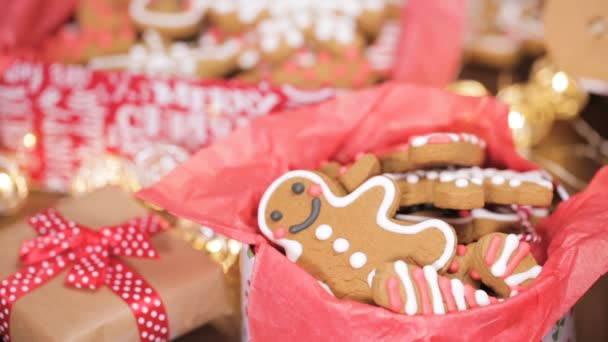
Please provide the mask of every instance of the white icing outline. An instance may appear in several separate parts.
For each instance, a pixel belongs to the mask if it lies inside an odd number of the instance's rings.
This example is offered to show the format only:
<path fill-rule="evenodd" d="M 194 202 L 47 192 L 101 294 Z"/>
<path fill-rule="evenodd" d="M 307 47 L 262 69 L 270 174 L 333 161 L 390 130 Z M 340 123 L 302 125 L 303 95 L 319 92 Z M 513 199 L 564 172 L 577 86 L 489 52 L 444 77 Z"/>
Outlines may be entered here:
<path fill-rule="evenodd" d="M 375 276 L 376 268 L 375 268 L 371 270 L 367 277 L 367 281 L 370 288 L 372 288 L 373 282 L 373 280 Z"/>
<path fill-rule="evenodd" d="M 527 270 L 527 271 L 511 275 L 505 279 L 505 283 L 509 286 L 515 286 L 520 284 L 530 279 L 536 279 L 542 270 L 542 266 L 536 265 Z"/>
<path fill-rule="evenodd" d="M 190 0 L 191 7 L 182 12 L 176 13 L 166 13 L 151 11 L 146 8 L 147 6 L 152 0 L 131 0 L 129 7 L 129 14 L 134 21 L 146 26 L 150 26 L 163 29 L 178 29 L 196 25 L 203 19 L 207 9 L 207 2 L 203 0 Z"/>
<path fill-rule="evenodd" d="M 406 295 L 405 306 L 405 313 L 409 315 L 414 315 L 417 313 L 418 309 L 417 299 L 412 281 L 410 277 L 408 268 L 406 263 L 400 260 L 394 263 L 394 268 L 396 273 L 400 279 L 402 284 L 403 284 Z"/>
<path fill-rule="evenodd" d="M 454 231 L 446 222 L 436 219 L 432 219 L 412 225 L 402 225 L 391 221 L 388 214 L 397 193 L 395 183 L 387 177 L 381 176 L 376 176 L 369 179 L 351 193 L 341 197 L 334 195 L 330 188 L 320 176 L 310 171 L 298 170 L 288 172 L 277 179 L 270 185 L 263 195 L 258 210 L 258 222 L 261 232 L 270 240 L 285 248 L 288 259 L 294 262 L 302 255 L 302 245 L 297 241 L 284 238 L 276 240 L 266 221 L 266 212 L 268 201 L 280 185 L 293 178 L 304 178 L 320 185 L 322 189 L 322 193 L 329 204 L 334 207 L 339 208 L 345 207 L 353 203 L 363 194 L 375 187 L 380 187 L 385 191 L 376 216 L 376 221 L 379 226 L 388 231 L 400 234 L 414 235 L 428 229 L 437 229 L 444 235 L 445 245 L 443 253 L 432 265 L 436 270 L 443 268 L 450 261 L 456 247 L 456 239 Z"/>
<path fill-rule="evenodd" d="M 435 132 L 429 134 L 412 136 L 412 139 L 410 141 L 410 146 L 415 147 L 419 147 L 423 146 L 427 144 L 431 137 L 438 135 L 446 135 L 450 138 L 452 142 L 467 142 L 485 148 L 486 144 L 484 140 L 474 135 L 467 133 L 463 133 L 439 132 Z"/>

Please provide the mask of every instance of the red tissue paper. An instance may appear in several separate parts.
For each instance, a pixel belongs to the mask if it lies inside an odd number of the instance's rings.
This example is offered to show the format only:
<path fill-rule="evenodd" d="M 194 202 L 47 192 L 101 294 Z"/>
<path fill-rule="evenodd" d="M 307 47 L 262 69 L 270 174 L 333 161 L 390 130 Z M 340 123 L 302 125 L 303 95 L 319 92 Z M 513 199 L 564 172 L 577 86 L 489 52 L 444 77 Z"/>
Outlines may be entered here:
<path fill-rule="evenodd" d="M 250 126 L 239 129 L 222 141 L 202 150 L 158 183 L 140 192 L 139 197 L 165 208 L 177 215 L 197 221 L 231 237 L 257 246 L 248 304 L 251 340 L 316 340 L 330 336 L 335 340 L 382 340 L 485 341 L 489 340 L 538 341 L 608 268 L 608 230 L 604 225 L 608 218 L 608 169 L 603 169 L 584 192 L 559 205 L 555 213 L 541 223 L 538 229 L 546 246 L 547 257 L 541 274 L 533 286 L 526 291 L 500 304 L 437 316 L 409 316 L 393 313 L 379 307 L 334 298 L 318 285 L 313 277 L 291 262 L 263 238 L 257 229 L 256 212 L 261 194 L 273 180 L 290 169 L 314 169 L 324 160 L 350 161 L 360 152 L 380 150 L 405 141 L 412 135 L 439 131 L 470 132 L 486 140 L 489 157 L 488 165 L 523 170 L 534 169 L 534 165 L 516 153 L 507 122 L 508 107 L 491 97 L 464 97 L 439 89 L 396 83 L 389 83 L 370 89 L 341 95 L 328 102 L 254 120 Z"/>

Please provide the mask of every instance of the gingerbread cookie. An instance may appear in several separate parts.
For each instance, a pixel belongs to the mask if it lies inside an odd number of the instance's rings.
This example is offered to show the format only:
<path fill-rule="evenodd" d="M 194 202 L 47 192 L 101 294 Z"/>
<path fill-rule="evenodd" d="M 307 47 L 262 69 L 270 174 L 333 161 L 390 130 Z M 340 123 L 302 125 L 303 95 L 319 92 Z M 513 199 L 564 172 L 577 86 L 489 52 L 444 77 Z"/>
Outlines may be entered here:
<path fill-rule="evenodd" d="M 159 32 L 164 36 L 172 38 L 186 38 L 194 36 L 200 29 L 206 10 L 206 2 L 203 0 L 192 0 L 188 1 L 176 0 L 132 0 L 129 9 L 129 13 L 134 23 L 142 30 L 154 30 Z"/>
<path fill-rule="evenodd" d="M 79 2 L 76 11 L 76 17 L 77 23 L 64 25 L 55 36 L 48 39 L 44 45 L 44 53 L 47 58 L 68 63 L 84 63 L 94 56 L 112 55 L 127 52 L 135 42 L 135 28 L 126 14 L 126 10 L 128 6 L 128 1 L 122 0 L 84 0 Z"/>
<path fill-rule="evenodd" d="M 269 78 L 273 83 L 294 85 L 300 88 L 318 88 L 327 86 L 337 88 L 358 88 L 368 86 L 377 82 L 378 77 L 360 51 L 356 50 L 350 50 L 346 52 L 344 57 L 336 57 L 326 51 L 315 52 L 308 50 L 302 50 L 297 53 L 273 70 Z"/>
<path fill-rule="evenodd" d="M 507 234 L 495 233 L 484 236 L 475 245 L 475 254 L 473 264 L 473 268 L 477 273 L 480 281 L 493 290 L 499 296 L 503 298 L 513 296 L 529 287 L 538 276 L 542 270 L 542 266 L 538 265 L 530 251 L 530 245 L 526 242 L 520 241 L 519 237 L 513 234 Z"/>
<path fill-rule="evenodd" d="M 484 208 L 477 208 L 469 211 L 458 211 L 456 215 L 449 217 L 444 217 L 437 211 L 426 211 L 414 212 L 406 214 L 397 214 L 396 219 L 412 223 L 419 222 L 433 218 L 438 218 L 443 220 L 450 224 L 456 232 L 459 243 L 467 244 L 475 241 L 488 234 L 498 232 L 519 234 L 531 229 L 540 220 L 548 216 L 548 210 L 544 208 L 531 208 L 524 215 L 529 217 L 524 217 L 517 213 L 506 211 L 494 211 Z"/>
<path fill-rule="evenodd" d="M 405 206 L 427 203 L 431 203 L 440 208 L 453 209 L 467 209 L 482 208 L 487 203 L 508 205 L 513 204 L 546 207 L 551 205 L 553 198 L 553 183 L 547 179 L 544 173 L 540 171 L 518 172 L 509 170 L 483 169 L 475 167 L 453 170 L 420 170 L 397 174 L 386 174 L 395 180 L 399 186 L 402 194 L 400 205 Z"/>
<path fill-rule="evenodd" d="M 263 20 L 257 27 L 256 32 L 258 36 L 259 44 L 259 50 L 261 51 L 263 60 L 268 63 L 279 63 L 285 60 L 289 57 L 296 51 L 304 47 L 306 43 L 304 33 L 297 27 L 296 23 L 292 22 L 287 18 L 274 17 Z"/>
<path fill-rule="evenodd" d="M 286 173 L 271 184 L 262 197 L 258 211 L 258 222 L 261 231 L 268 239 L 284 248 L 288 259 L 296 263 L 329 287 L 336 297 L 352 299 L 369 303 L 372 298 L 370 287 L 375 268 L 385 262 L 401 260 L 421 266 L 431 265 L 435 270 L 443 270 L 448 267 L 455 253 L 456 240 L 454 230 L 442 220 L 430 220 L 412 225 L 397 222 L 392 218 L 398 206 L 399 191 L 393 180 L 383 176 L 372 177 L 350 194 L 344 195 L 339 187 L 325 175 L 309 171 L 298 170 Z"/>
<path fill-rule="evenodd" d="M 236 39 L 229 39 L 221 42 L 210 37 L 204 41 L 205 46 L 193 46 L 183 42 L 174 42 L 168 45 L 156 31 L 147 31 L 143 33 L 144 44 L 138 44 L 132 47 L 128 54 L 92 58 L 88 65 L 94 69 L 124 70 L 156 76 L 197 76 L 205 78 L 214 78 L 223 76 L 237 69 L 237 61 L 240 45 Z"/>
<path fill-rule="evenodd" d="M 400 146 L 393 151 L 383 154 L 380 158 L 384 172 L 403 172 L 425 167 L 453 165 L 466 166 L 481 166 L 485 160 L 485 149 L 486 145 L 485 141 L 472 134 L 464 133 L 430 133 L 432 134 L 413 136 L 411 137 L 408 144 Z"/>
<path fill-rule="evenodd" d="M 340 182 L 349 193 L 353 191 L 368 179 L 381 173 L 380 164 L 376 156 L 372 154 L 363 154 L 351 166 L 344 169 L 339 170 L 340 175 L 337 177 Z"/>
<path fill-rule="evenodd" d="M 422 268 L 399 261 L 386 263 L 377 268 L 373 281 L 373 299 L 376 304 L 396 312 L 411 315 L 445 314 L 449 312 L 464 311 L 470 308 L 486 306 L 500 301 L 481 289 L 476 289 L 468 284 L 464 284 L 458 279 L 451 279 L 437 274 L 436 270 L 431 267 L 426 266 Z"/>

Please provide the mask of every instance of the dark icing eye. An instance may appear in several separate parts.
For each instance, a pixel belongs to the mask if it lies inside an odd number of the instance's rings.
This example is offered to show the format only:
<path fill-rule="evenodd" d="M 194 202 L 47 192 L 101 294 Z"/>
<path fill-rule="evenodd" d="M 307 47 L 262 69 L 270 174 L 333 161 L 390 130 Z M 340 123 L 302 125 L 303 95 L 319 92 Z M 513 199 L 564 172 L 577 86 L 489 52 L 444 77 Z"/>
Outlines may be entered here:
<path fill-rule="evenodd" d="M 304 193 L 305 187 L 302 183 L 298 182 L 296 183 L 294 183 L 291 188 L 293 193 L 298 194 Z"/>
<path fill-rule="evenodd" d="M 277 221 L 281 220 L 283 216 L 281 212 L 276 210 L 274 211 L 272 211 L 270 217 L 273 221 Z"/>

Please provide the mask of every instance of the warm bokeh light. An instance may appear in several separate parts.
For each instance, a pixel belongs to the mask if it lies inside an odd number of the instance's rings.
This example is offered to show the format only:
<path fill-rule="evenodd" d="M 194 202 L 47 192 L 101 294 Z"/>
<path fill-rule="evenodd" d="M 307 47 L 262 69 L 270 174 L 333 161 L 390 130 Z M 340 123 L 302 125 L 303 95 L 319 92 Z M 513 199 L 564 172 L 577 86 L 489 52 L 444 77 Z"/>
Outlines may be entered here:
<path fill-rule="evenodd" d="M 37 142 L 37 138 L 36 137 L 33 133 L 28 133 L 23 136 L 23 146 L 27 149 L 31 149 L 35 146 Z"/>

